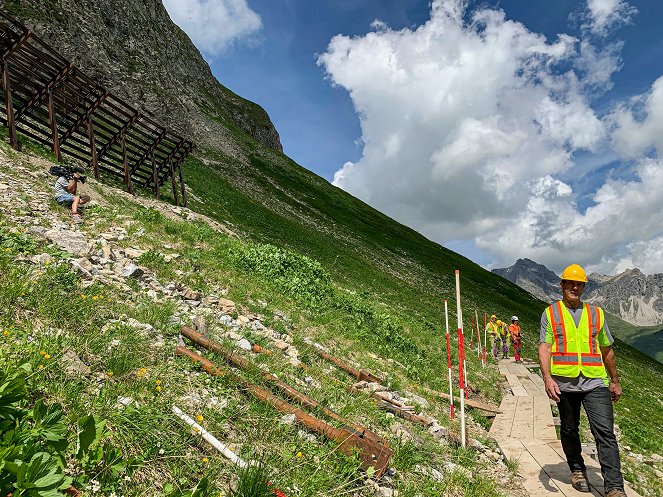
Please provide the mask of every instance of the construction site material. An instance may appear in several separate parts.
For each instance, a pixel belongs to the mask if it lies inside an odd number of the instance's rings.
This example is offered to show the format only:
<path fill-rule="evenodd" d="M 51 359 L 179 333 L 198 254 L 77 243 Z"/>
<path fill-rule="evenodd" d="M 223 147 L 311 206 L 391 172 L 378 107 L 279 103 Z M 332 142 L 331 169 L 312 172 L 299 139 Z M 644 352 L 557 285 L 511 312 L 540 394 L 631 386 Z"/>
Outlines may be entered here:
<path fill-rule="evenodd" d="M 362 370 L 358 370 L 338 359 L 332 356 L 316 346 L 312 346 L 312 350 L 321 357 L 331 362 L 341 369 L 353 376 L 359 381 L 375 382 L 381 384 L 384 382 L 380 378 L 368 372 Z"/>
<path fill-rule="evenodd" d="M 183 412 L 177 406 L 173 405 L 172 408 L 172 412 L 188 425 L 192 427 L 201 437 L 209 443 L 225 457 L 233 463 L 241 468 L 244 468 L 248 466 L 247 462 L 246 462 L 238 456 L 225 445 L 201 426 L 192 418 Z"/>
<path fill-rule="evenodd" d="M 449 396 L 448 398 L 450 406 L 450 419 L 454 420 L 454 406 L 453 399 L 452 376 L 451 349 L 449 329 L 448 320 L 448 302 L 445 298 L 444 302 L 445 314 L 446 345 L 447 349 L 448 377 L 449 387 Z"/>
<path fill-rule="evenodd" d="M 457 317 L 458 329 L 459 382 L 460 398 L 461 420 L 461 443 L 464 448 L 466 445 L 465 411 L 465 375 L 466 371 L 464 345 L 464 337 L 460 296 L 460 277 L 459 279 L 460 270 L 455 270 L 456 288 Z"/>
<path fill-rule="evenodd" d="M 465 405 L 473 408 L 478 409 L 489 412 L 494 414 L 498 414 L 502 412 L 498 407 L 482 402 L 475 400 L 465 398 Z M 422 386 L 420 386 L 421 389 L 430 394 L 434 395 L 451 402 L 450 395 Z"/>
<path fill-rule="evenodd" d="M 361 436 L 372 440 L 382 445 L 389 446 L 386 440 L 370 430 L 343 417 L 319 403 L 310 397 L 292 387 L 274 375 L 265 371 L 261 371 L 262 377 L 289 398 L 302 405 L 311 409 L 318 409 L 329 417 L 342 423 L 355 431 Z M 221 355 L 230 363 L 239 368 L 245 370 L 251 367 L 249 362 L 226 348 L 221 344 L 210 339 L 189 327 L 183 327 L 181 331 L 182 335 L 188 338 L 197 344 L 211 351 Z"/>
<path fill-rule="evenodd" d="M 356 450 L 359 454 L 361 468 L 373 473 L 374 478 L 380 479 L 386 471 L 393 452 L 391 449 L 368 438 L 363 438 L 354 430 L 348 427 L 336 428 L 323 421 L 280 399 L 267 390 L 244 380 L 238 376 L 229 372 L 222 371 L 210 361 L 185 347 L 180 346 L 176 348 L 176 355 L 189 357 L 193 362 L 201 365 L 205 371 L 215 376 L 227 375 L 231 377 L 241 385 L 248 392 L 257 399 L 269 404 L 281 412 L 294 415 L 298 422 L 310 430 L 338 443 L 340 451 L 351 456 Z"/>
<path fill-rule="evenodd" d="M 160 198 L 160 189 L 170 181 L 176 205 L 180 205 L 178 190 L 182 194 L 181 204 L 186 206 L 187 200 L 182 168 L 183 160 L 193 151 L 193 143 L 169 130 L 145 113 L 106 90 L 100 82 L 96 81 L 70 62 L 16 19 L 0 9 L 0 45 L 3 51 L 2 64 L 2 91 L 4 98 L 0 98 L 0 120 L 7 126 L 9 142 L 15 150 L 19 147 L 17 132 L 51 149 L 57 161 L 61 161 L 63 155 L 87 163 L 97 180 L 103 175 L 111 175 L 122 179 L 128 192 L 132 193 L 134 184 L 151 187 L 156 198 Z"/>
<path fill-rule="evenodd" d="M 406 406 L 380 392 L 371 392 L 370 397 L 377 401 L 380 408 L 409 421 L 420 424 L 426 427 L 431 425 L 432 421 L 416 414 L 412 412 L 413 406 Z M 374 379 L 370 383 L 382 384 L 379 378 L 365 371 L 359 371 L 340 360 L 321 350 L 314 345 L 311 348 L 322 357 L 328 360 L 357 379 L 362 378 L 370 378 Z M 364 393 L 364 391 L 353 386 L 349 386 L 345 389 L 353 393 Z M 359 381 L 367 381 L 369 380 L 363 379 Z"/>

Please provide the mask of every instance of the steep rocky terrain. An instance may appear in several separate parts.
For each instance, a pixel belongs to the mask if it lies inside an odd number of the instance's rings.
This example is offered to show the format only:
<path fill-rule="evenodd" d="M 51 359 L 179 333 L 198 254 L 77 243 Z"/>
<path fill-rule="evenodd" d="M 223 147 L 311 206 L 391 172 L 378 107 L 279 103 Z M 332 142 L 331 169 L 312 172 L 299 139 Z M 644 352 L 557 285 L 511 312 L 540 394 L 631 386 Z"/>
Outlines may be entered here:
<path fill-rule="evenodd" d="M 607 276 L 594 273 L 589 276 L 591 284 L 586 294 L 587 300 L 600 305 L 607 311 L 619 316 L 623 320 L 633 324 L 644 326 L 655 326 L 663 323 L 663 274 L 645 275 L 638 268 L 627 270 L 615 276 Z"/>
<path fill-rule="evenodd" d="M 516 284 L 538 298 L 546 302 L 550 302 L 559 299 L 559 277 L 543 265 L 537 263 L 529 259 L 526 258 L 522 259 L 518 259 L 515 264 L 507 268 L 501 268 L 493 269 L 492 272 Z"/>
<path fill-rule="evenodd" d="M 240 97 L 220 84 L 213 76 L 208 65 L 185 33 L 171 21 L 160 0 L 145 0 L 128 2 L 124 0 L 107 0 L 102 2 L 93 0 L 0 0 L 0 7 L 21 21 L 69 60 L 121 98 L 125 99 L 132 105 L 152 115 L 176 131 L 194 140 L 199 147 L 221 150 L 232 156 L 238 154 L 237 132 L 245 132 L 259 142 L 278 151 L 282 150 L 278 134 L 266 112 L 259 106 Z"/>

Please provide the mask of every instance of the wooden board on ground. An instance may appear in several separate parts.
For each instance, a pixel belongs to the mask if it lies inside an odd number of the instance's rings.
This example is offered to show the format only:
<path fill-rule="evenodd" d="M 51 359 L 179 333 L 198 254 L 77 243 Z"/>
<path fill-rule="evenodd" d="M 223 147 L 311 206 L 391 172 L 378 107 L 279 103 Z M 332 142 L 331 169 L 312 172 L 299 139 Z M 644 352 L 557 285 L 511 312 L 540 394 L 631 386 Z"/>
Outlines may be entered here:
<path fill-rule="evenodd" d="M 570 472 L 565 459 L 561 458 L 558 453 L 547 444 L 537 440 L 534 441 L 522 440 L 522 443 L 545 473 L 553 480 L 555 484 L 562 492 L 566 497 L 581 497 L 588 494 L 577 491 L 572 487 L 570 479 Z M 598 496 L 603 494 L 593 487 L 591 495 Z M 588 476 L 591 471 L 588 467 Z"/>
<path fill-rule="evenodd" d="M 495 438 L 502 437 L 508 437 L 510 434 L 517 405 L 517 401 L 516 397 L 510 395 L 504 397 L 500 406 L 502 412 L 495 417 L 490 430 L 490 435 Z"/>
<path fill-rule="evenodd" d="M 534 439 L 533 399 L 531 396 L 522 396 L 517 398 L 517 405 L 510 437 L 518 439 Z"/>
<path fill-rule="evenodd" d="M 508 382 L 514 396 L 529 396 L 528 392 L 522 385 L 518 377 L 514 374 L 510 373 L 505 376 Z"/>
<path fill-rule="evenodd" d="M 523 478 L 522 484 L 530 497 L 548 497 L 551 495 L 563 495 L 557 486 L 541 468 L 528 450 L 524 447 L 520 441 L 512 439 L 500 440 L 499 445 L 506 457 L 510 459 L 518 462 L 518 472 Z"/>
<path fill-rule="evenodd" d="M 554 421 L 547 397 L 536 396 L 533 399 L 534 414 L 533 412 L 534 426 L 534 438 L 541 440 L 557 440 L 557 433 L 555 429 Z"/>

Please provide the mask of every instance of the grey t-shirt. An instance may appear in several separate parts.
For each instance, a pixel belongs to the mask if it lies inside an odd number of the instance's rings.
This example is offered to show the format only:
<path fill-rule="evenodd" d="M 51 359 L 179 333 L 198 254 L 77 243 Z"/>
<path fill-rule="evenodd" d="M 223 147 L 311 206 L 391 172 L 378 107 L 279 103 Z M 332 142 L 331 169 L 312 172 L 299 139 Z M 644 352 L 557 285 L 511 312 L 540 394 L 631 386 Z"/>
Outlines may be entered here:
<path fill-rule="evenodd" d="M 66 195 L 70 193 L 66 191 L 66 188 L 69 184 L 69 182 L 65 177 L 61 176 L 57 178 L 54 188 L 55 192 L 55 198 L 57 198 L 61 196 L 62 195 Z"/>
<path fill-rule="evenodd" d="M 571 378 L 554 375 L 551 376 L 556 382 L 562 392 L 585 392 L 590 391 L 598 387 L 606 387 L 602 378 L 587 378 L 581 374 L 575 378 Z M 548 317 L 545 311 L 541 315 L 540 336 L 540 343 L 545 343 L 548 323 Z M 565 306 L 573 318 L 576 328 L 579 324 L 584 306 L 582 302 L 576 310 Z M 609 330 L 607 321 L 602 326 L 611 345 L 615 342 Z"/>

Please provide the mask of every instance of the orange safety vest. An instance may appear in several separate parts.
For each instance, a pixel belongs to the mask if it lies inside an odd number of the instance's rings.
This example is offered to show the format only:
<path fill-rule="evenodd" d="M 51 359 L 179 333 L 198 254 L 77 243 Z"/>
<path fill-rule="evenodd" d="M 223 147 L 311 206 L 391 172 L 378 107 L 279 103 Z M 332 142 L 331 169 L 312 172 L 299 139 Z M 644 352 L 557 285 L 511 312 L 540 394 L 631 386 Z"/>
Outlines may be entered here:
<path fill-rule="evenodd" d="M 520 339 L 520 327 L 519 325 L 511 324 L 510 326 L 509 324 L 509 329 L 511 336 L 512 341 L 515 341 Z"/>
<path fill-rule="evenodd" d="M 581 374 L 589 378 L 607 378 L 607 375 L 598 343 L 597 337 L 602 328 L 605 321 L 602 309 L 585 303 L 579 323 L 577 328 L 572 316 L 561 300 L 549 306 L 546 310 L 548 320 L 547 331 L 552 333 L 554 340 L 552 344 L 551 371 L 552 375 L 575 378 Z"/>

